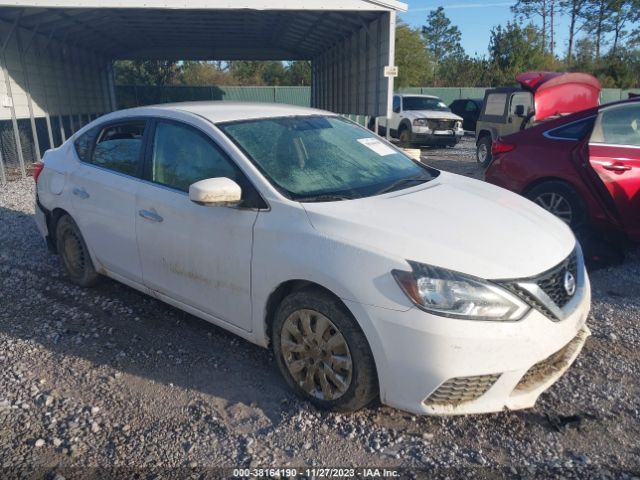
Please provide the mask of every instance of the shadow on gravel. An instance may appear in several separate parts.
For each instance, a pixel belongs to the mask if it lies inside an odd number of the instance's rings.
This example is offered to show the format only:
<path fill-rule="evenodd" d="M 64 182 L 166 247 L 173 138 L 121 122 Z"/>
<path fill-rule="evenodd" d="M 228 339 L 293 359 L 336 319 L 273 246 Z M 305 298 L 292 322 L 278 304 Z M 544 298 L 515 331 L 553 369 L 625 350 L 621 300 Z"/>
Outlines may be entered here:
<path fill-rule="evenodd" d="M 70 356 L 88 360 L 100 374 L 98 381 L 108 383 L 122 377 L 118 372 L 187 390 L 194 390 L 211 396 L 219 408 L 232 409 L 232 415 L 242 417 L 244 405 L 259 409 L 275 424 L 280 423 L 283 403 L 295 402 L 295 398 L 283 381 L 269 352 L 217 327 L 126 286 L 106 278 L 95 288 L 83 289 L 72 285 L 64 276 L 56 257 L 49 254 L 37 230 L 32 215 L 0 207 L 0 221 L 4 228 L 19 229 L 26 237 L 0 232 L 0 332 L 10 337 L 37 342 L 53 353 L 52 358 L 62 362 Z M 126 378 L 126 387 L 144 396 L 147 386 L 133 378 Z M 71 385 L 74 380 L 63 378 L 53 378 L 59 388 Z"/>

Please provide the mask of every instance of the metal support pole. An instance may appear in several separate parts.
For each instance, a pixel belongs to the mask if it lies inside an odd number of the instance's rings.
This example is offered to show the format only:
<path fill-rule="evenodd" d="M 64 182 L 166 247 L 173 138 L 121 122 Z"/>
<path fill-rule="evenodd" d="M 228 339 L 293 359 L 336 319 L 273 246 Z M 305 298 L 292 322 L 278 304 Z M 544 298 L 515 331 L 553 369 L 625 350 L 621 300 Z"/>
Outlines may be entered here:
<path fill-rule="evenodd" d="M 75 102 L 76 104 L 75 95 L 75 88 L 76 88 L 73 76 L 70 72 L 70 68 L 67 64 L 64 53 L 64 49 L 66 40 L 66 36 L 60 46 L 60 58 L 62 63 L 63 75 L 66 76 L 66 80 L 69 104 L 69 124 L 70 126 L 69 137 L 73 135 L 77 129 L 76 129 L 74 124 Z M 67 47 L 67 57 L 71 56 L 68 44 Z"/>
<path fill-rule="evenodd" d="M 83 86 L 80 76 L 74 66 L 77 66 L 80 62 L 78 50 L 75 48 L 70 51 L 70 60 L 69 68 L 73 84 L 73 89 L 75 96 L 77 123 L 77 127 L 74 131 L 74 133 L 82 128 L 83 124 L 82 115 L 82 95 L 81 91 Z"/>
<path fill-rule="evenodd" d="M 22 177 L 26 178 L 26 172 L 19 132 L 15 108 L 11 86 L 11 80 L 7 69 L 6 50 L 10 40 L 14 32 L 19 25 L 19 22 L 22 15 L 22 10 L 16 19 L 2 45 L 2 66 L 3 74 L 6 86 L 6 90 L 10 101 L 10 107 L 12 119 L 12 124 L 14 136 Z"/>
<path fill-rule="evenodd" d="M 54 148 L 55 146 L 50 116 L 51 105 L 50 103 L 48 87 L 48 78 L 43 73 L 42 65 L 43 59 L 40 42 L 36 41 L 34 52 L 37 60 L 36 63 L 38 71 L 38 75 L 43 81 L 44 96 L 45 118 L 50 148 Z M 46 48 L 50 40 L 50 36 L 45 45 Z"/>
<path fill-rule="evenodd" d="M 0 185 L 3 185 L 7 183 L 6 180 L 6 176 L 4 162 L 2 151 L 0 148 Z"/>
<path fill-rule="evenodd" d="M 389 14 L 389 53 L 388 66 L 395 66 L 395 44 L 396 22 L 396 12 L 392 10 Z M 387 126 L 389 126 L 393 111 L 394 77 L 387 77 L 388 82 L 387 99 L 386 119 Z M 390 140 L 390 128 L 386 128 L 386 136 L 387 140 Z"/>
<path fill-rule="evenodd" d="M 107 65 L 109 94 L 111 103 L 111 111 L 115 111 L 117 108 L 116 94 L 115 87 L 114 75 L 113 62 L 109 61 Z"/>
<path fill-rule="evenodd" d="M 110 102 L 107 83 L 107 78 L 106 60 L 100 57 L 97 61 L 97 71 L 99 78 L 98 77 L 102 99 L 101 104 L 101 110 L 100 114 L 103 115 L 109 111 L 109 106 Z"/>
<path fill-rule="evenodd" d="M 53 36 L 53 32 L 52 30 L 47 43 L 47 50 L 53 77 L 55 78 L 55 87 L 57 94 L 58 100 L 57 104 L 58 108 L 57 114 L 59 123 L 59 127 L 61 138 L 61 143 L 65 143 L 67 136 L 64 126 L 63 115 L 63 95 L 60 83 L 60 77 L 65 75 L 62 65 L 62 57 L 58 63 L 54 62 L 54 57 L 53 50 L 58 51 L 51 48 L 50 43 Z"/>
<path fill-rule="evenodd" d="M 16 37 L 21 67 L 23 73 L 25 84 L 25 91 L 27 98 L 27 104 L 29 113 L 30 123 L 32 131 L 33 145 L 35 150 L 37 162 L 41 160 L 40 148 L 37 129 L 34 115 L 32 98 L 31 93 L 31 88 L 27 66 L 25 59 L 26 52 L 23 50 L 22 37 L 19 29 L 16 33 Z"/>
<path fill-rule="evenodd" d="M 91 91 L 88 86 L 91 85 L 90 78 L 87 78 L 87 66 L 90 65 L 90 60 L 88 59 L 83 60 L 82 57 L 87 55 L 85 52 L 80 52 L 80 61 L 79 63 L 80 75 L 85 93 L 85 104 L 84 108 L 87 121 L 85 125 L 91 121 L 90 113 L 91 109 L 92 97 L 93 96 Z"/>

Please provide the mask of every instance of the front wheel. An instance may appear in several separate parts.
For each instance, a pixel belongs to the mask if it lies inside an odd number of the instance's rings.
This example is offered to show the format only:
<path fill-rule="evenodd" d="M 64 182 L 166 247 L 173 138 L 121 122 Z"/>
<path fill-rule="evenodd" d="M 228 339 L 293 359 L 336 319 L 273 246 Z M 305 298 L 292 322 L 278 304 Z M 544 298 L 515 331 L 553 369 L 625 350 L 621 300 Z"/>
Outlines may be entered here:
<path fill-rule="evenodd" d="M 355 411 L 368 405 L 378 394 L 378 386 L 374 361 L 367 340 L 354 319 L 337 299 L 319 290 L 309 289 L 296 292 L 285 298 L 276 311 L 273 332 L 273 350 L 279 368 L 286 382 L 298 395 L 314 404 L 321 409 L 346 412 Z"/>
<path fill-rule="evenodd" d="M 411 135 L 409 131 L 405 128 L 405 129 L 401 130 L 399 136 L 399 143 L 401 147 L 406 148 L 411 146 Z"/>
<path fill-rule="evenodd" d="M 476 158 L 478 163 L 484 168 L 488 167 L 492 159 L 492 155 L 491 151 L 492 143 L 491 137 L 486 136 L 479 139 L 477 146 Z"/>

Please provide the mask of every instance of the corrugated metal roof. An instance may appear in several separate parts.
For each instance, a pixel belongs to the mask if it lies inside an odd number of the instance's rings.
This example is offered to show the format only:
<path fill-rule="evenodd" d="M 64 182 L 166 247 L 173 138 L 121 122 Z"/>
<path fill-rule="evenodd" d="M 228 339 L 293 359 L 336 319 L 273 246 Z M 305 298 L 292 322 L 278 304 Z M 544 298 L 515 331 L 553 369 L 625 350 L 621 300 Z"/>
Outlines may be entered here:
<path fill-rule="evenodd" d="M 32 1 L 24 0 L 0 1 L 0 6 L 51 8 L 128 8 L 191 9 L 205 9 L 209 10 L 224 9 L 285 10 L 384 10 L 407 11 L 407 4 L 394 0 L 310 0 L 303 1 L 295 0 L 280 0 L 276 2 L 265 0 L 166 0 L 159 1 L 139 0 L 39 0 Z"/>
<path fill-rule="evenodd" d="M 285 60 L 310 59 L 387 12 L 404 9 L 407 5 L 391 0 L 321 0 L 313 1 L 281 0 L 277 3 L 264 0 L 192 0 L 151 2 L 147 0 L 47 0 L 31 1 L 19 0 L 14 2 L 0 2 L 0 21 L 14 23 L 17 19 L 22 27 L 95 51 L 114 59 L 155 59 Z"/>

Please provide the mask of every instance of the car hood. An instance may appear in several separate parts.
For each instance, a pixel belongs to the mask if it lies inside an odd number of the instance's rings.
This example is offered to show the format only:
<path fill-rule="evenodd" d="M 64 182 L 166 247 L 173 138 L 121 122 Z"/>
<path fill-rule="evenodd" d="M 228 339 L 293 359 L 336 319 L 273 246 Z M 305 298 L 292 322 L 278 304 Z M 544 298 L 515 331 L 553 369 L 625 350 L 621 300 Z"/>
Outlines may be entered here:
<path fill-rule="evenodd" d="M 539 274 L 557 265 L 568 256 L 575 247 L 575 237 L 564 223 L 535 204 L 506 190 L 478 181 L 442 172 L 439 177 L 421 186 L 384 195 L 348 201 L 303 204 L 313 227 L 324 235 L 384 252 L 388 255 L 441 267 L 487 279 L 502 279 L 523 278 Z"/>
<path fill-rule="evenodd" d="M 405 118 L 417 119 L 418 118 L 436 119 L 455 120 L 462 121 L 463 119 L 459 116 L 451 112 L 447 112 L 430 110 L 412 110 L 408 111 L 403 112 Z"/>

